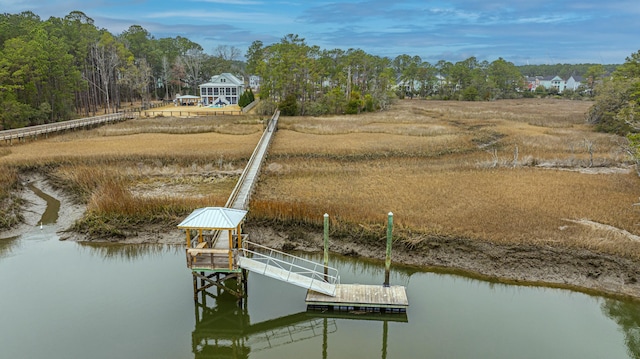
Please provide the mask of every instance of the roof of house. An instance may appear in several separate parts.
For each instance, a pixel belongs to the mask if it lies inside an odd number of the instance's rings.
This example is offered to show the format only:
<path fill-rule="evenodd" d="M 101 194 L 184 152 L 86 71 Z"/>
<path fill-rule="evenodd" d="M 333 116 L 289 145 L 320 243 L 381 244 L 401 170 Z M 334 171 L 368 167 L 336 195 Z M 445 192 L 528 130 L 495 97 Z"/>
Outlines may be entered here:
<path fill-rule="evenodd" d="M 244 82 L 234 75 L 230 73 L 223 73 L 218 75 L 211 77 L 210 81 L 204 84 L 200 85 L 200 87 L 206 86 L 208 87 L 222 84 L 227 85 L 232 84 L 230 85 L 243 86 Z"/>

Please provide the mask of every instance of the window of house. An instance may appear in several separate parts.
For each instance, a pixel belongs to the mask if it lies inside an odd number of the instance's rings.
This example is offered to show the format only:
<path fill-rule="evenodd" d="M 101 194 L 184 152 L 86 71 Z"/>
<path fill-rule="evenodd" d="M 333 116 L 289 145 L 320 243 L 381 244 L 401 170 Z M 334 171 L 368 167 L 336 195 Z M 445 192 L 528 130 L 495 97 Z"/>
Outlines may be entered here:
<path fill-rule="evenodd" d="M 217 96 L 218 94 L 219 96 L 219 90 L 218 88 L 214 88 L 213 90 L 213 94 Z"/>

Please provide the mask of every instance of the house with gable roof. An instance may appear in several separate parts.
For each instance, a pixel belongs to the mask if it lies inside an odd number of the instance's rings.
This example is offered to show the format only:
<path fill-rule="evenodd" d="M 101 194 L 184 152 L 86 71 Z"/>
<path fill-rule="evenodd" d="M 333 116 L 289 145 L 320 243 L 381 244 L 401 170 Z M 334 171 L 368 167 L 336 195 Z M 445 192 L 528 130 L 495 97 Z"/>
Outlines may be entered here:
<path fill-rule="evenodd" d="M 534 91 L 538 86 L 542 86 L 547 89 L 556 88 L 558 93 L 562 93 L 565 89 L 577 90 L 582 83 L 583 80 L 581 76 L 576 76 L 574 75 L 565 80 L 558 76 L 552 76 L 540 77 L 542 76 L 528 77 L 527 79 L 529 90 Z"/>
<path fill-rule="evenodd" d="M 223 106 L 237 104 L 240 96 L 244 93 L 244 81 L 230 73 L 222 73 L 222 74 L 211 77 L 210 81 L 204 84 L 199 85 L 201 102 L 204 106 Z"/>
<path fill-rule="evenodd" d="M 566 89 L 576 90 L 582 85 L 583 79 L 581 76 L 572 75 L 569 79 L 566 80 Z"/>

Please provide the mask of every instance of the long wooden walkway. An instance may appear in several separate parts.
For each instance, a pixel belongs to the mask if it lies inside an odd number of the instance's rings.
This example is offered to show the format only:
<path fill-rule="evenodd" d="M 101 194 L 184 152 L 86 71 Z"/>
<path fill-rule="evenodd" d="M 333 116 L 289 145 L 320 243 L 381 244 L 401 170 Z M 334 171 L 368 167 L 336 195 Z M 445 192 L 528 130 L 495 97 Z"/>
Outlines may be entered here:
<path fill-rule="evenodd" d="M 117 113 L 66 121 L 41 125 L 27 127 L 23 128 L 0 131 L 0 140 L 8 141 L 17 140 L 22 140 L 28 138 L 36 138 L 37 136 L 44 135 L 51 133 L 86 127 L 108 123 L 123 121 L 137 117 L 137 113 L 131 112 L 124 113 Z"/>
<path fill-rule="evenodd" d="M 271 143 L 276 129 L 280 113 L 278 110 L 270 120 L 246 167 L 236 185 L 225 206 L 225 207 L 230 208 L 244 210 L 248 210 L 249 200 L 260 172 L 261 167 L 265 160 L 267 151 Z"/>

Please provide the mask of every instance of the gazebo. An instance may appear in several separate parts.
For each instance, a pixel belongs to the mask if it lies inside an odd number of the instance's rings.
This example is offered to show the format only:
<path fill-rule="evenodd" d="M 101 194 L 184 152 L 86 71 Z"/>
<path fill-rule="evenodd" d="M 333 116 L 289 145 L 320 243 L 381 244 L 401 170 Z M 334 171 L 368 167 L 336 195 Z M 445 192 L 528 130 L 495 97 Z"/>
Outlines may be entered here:
<path fill-rule="evenodd" d="M 238 264 L 238 256 L 242 255 L 242 242 L 241 227 L 247 211 L 223 207 L 207 207 L 194 210 L 191 214 L 180 223 L 177 227 L 186 231 L 186 251 L 187 267 L 192 271 L 194 291 L 194 299 L 196 299 L 199 292 L 205 293 L 206 289 L 215 286 L 241 298 L 246 291 L 245 271 Z M 235 289 L 227 286 L 225 282 L 234 278 L 238 284 Z"/>
<path fill-rule="evenodd" d="M 178 95 L 177 97 L 176 95 L 176 105 L 183 106 L 192 106 L 197 105 L 200 100 L 200 96 L 186 95 L 181 95 L 183 96 Z"/>
<path fill-rule="evenodd" d="M 177 227 L 186 231 L 187 266 L 193 270 L 238 271 L 236 256 L 238 255 L 238 250 L 242 248 L 242 241 L 241 226 L 247 211 L 223 207 L 207 207 L 194 210 L 191 214 L 180 223 Z"/>

